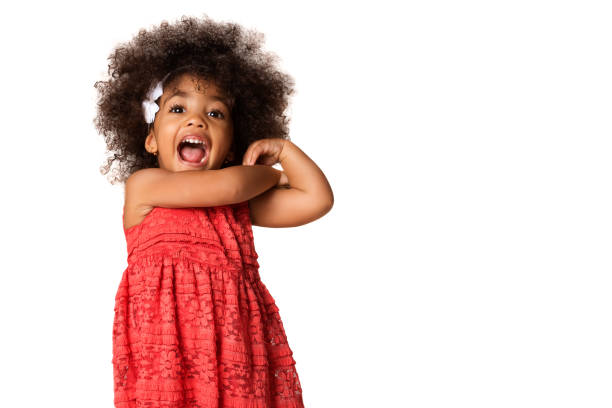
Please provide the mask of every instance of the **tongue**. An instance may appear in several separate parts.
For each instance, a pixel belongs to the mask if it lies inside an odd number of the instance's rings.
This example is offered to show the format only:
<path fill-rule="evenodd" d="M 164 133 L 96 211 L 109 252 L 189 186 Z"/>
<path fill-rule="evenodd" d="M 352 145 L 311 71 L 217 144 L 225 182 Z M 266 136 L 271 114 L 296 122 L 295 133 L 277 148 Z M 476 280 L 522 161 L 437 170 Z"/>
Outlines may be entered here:
<path fill-rule="evenodd" d="M 199 163 L 205 154 L 204 150 L 200 147 L 191 147 L 186 145 L 181 148 L 180 153 L 182 158 L 186 161 L 195 163 Z"/>

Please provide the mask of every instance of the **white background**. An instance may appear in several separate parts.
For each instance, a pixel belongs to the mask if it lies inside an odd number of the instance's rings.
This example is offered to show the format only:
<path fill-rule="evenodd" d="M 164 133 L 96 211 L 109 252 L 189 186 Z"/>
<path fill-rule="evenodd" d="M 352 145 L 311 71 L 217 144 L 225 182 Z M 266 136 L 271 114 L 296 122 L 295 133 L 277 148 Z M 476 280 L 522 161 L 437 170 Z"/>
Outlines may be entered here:
<path fill-rule="evenodd" d="M 334 191 L 335 207 L 324 217 L 303 227 L 280 229 L 254 228 L 261 277 L 276 300 L 295 357 L 306 407 L 611 407 L 612 401 L 611 258 L 611 115 L 612 101 L 611 14 L 604 1 L 461 1 L 377 2 L 246 2 L 198 1 L 129 1 L 5 3 L 1 8 L 0 40 L 2 48 L 0 113 L 2 190 L 1 380 L 0 407 L 113 407 L 112 332 L 114 297 L 127 260 L 121 220 L 123 189 L 100 174 L 105 145 L 93 126 L 97 98 L 94 81 L 106 79 L 107 59 L 116 44 L 130 40 L 138 31 L 187 14 L 234 22 L 265 33 L 266 49 L 279 55 L 281 67 L 295 79 L 297 91 L 291 102 L 291 139 L 323 169 Z"/>

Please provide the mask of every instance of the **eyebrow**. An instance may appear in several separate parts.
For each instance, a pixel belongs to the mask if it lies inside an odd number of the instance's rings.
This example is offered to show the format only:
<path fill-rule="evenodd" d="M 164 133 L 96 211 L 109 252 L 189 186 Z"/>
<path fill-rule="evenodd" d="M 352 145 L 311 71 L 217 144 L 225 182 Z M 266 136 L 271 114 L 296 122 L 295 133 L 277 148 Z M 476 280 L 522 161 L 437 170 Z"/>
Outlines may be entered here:
<path fill-rule="evenodd" d="M 175 96 L 186 97 L 190 95 L 188 92 L 179 89 L 177 90 L 176 90 L 167 98 L 163 104 L 165 106 L 167 102 Z M 217 100 L 223 103 L 228 107 L 230 107 L 229 101 L 226 98 L 213 95 L 207 97 Z"/>

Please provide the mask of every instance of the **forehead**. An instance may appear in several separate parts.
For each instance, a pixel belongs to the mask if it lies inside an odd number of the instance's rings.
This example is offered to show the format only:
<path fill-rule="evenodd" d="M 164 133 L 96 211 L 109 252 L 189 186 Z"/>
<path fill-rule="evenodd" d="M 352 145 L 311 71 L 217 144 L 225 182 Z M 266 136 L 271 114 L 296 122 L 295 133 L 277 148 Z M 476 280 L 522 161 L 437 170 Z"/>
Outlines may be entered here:
<path fill-rule="evenodd" d="M 163 106 L 169 100 L 175 96 L 184 97 L 196 96 L 200 95 L 204 96 L 211 97 L 223 103 L 231 110 L 233 106 L 233 99 L 228 97 L 223 91 L 213 80 L 210 80 L 190 74 L 183 74 L 170 82 L 164 87 L 164 91 L 160 102 Z"/>
<path fill-rule="evenodd" d="M 171 94 L 179 90 L 181 91 L 206 95 L 224 95 L 220 88 L 218 88 L 214 81 L 188 74 L 184 74 L 173 80 L 166 88 L 164 93 Z"/>

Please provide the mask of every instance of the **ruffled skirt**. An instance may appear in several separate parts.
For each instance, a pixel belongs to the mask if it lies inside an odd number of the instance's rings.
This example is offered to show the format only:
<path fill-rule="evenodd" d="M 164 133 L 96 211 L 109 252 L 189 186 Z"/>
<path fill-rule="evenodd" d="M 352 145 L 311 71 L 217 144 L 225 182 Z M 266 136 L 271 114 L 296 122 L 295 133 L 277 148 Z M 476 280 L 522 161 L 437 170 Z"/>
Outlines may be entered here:
<path fill-rule="evenodd" d="M 115 300 L 115 314 L 113 326 L 113 345 L 114 403 L 116 408 L 157 407 L 173 408 L 186 407 L 212 408 L 223 407 L 248 408 L 267 408 L 274 407 L 303 408 L 302 389 L 276 303 L 256 272 L 226 265 L 214 266 L 183 252 L 173 256 L 163 253 L 149 254 L 128 265 L 122 276 Z"/>

